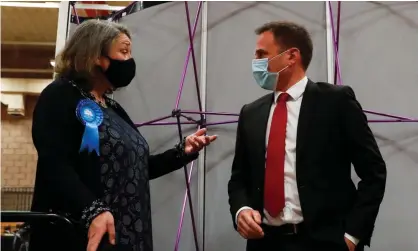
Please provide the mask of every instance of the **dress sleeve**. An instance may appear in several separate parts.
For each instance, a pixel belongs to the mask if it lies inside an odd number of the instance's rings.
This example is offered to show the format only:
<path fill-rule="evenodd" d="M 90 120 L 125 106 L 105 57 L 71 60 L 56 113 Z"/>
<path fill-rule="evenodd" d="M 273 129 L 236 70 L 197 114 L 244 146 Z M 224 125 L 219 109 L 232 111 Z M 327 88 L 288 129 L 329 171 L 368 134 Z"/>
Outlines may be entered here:
<path fill-rule="evenodd" d="M 184 146 L 185 142 L 184 140 L 177 144 L 175 148 L 168 150 L 163 153 L 155 155 L 151 155 L 149 158 L 149 173 L 150 179 L 154 179 L 162 176 L 171 172 L 179 169 L 185 165 L 198 158 L 199 154 L 197 153 L 186 155 L 184 151 Z"/>
<path fill-rule="evenodd" d="M 33 114 L 32 136 L 35 147 L 38 153 L 37 181 L 35 186 L 41 186 L 48 194 L 43 196 L 51 196 L 49 199 L 54 201 L 54 205 L 68 213 L 83 214 L 82 220 L 85 220 L 87 226 L 96 215 L 107 208 L 83 182 L 76 171 L 76 169 L 81 139 L 82 126 L 76 117 L 70 93 L 61 93 L 60 86 L 51 86 L 51 83 L 42 93 L 39 98 Z"/>
<path fill-rule="evenodd" d="M 185 140 L 184 139 L 173 148 L 159 154 L 149 156 L 149 178 L 154 179 L 162 176 L 171 172 L 179 169 L 185 165 L 198 158 L 199 153 L 189 154 L 185 154 L 184 149 Z M 111 102 L 115 103 L 115 111 L 128 123 L 136 130 L 137 130 L 136 126 L 130 118 L 126 111 L 116 101 L 112 100 Z"/>

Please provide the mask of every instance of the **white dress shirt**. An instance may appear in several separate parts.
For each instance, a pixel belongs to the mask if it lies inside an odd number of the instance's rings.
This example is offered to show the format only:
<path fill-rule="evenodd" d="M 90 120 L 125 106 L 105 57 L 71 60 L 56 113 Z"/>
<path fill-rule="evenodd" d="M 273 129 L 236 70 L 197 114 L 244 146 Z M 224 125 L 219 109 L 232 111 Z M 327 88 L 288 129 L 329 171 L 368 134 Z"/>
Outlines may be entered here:
<path fill-rule="evenodd" d="M 297 131 L 300 109 L 305 89 L 309 79 L 306 76 L 286 91 L 290 97 L 286 104 L 288 113 L 286 129 L 285 150 L 284 178 L 285 186 L 285 206 L 282 212 L 277 217 L 273 217 L 268 214 L 267 210 L 264 209 L 264 214 L 263 223 L 274 226 L 279 226 L 285 224 L 297 224 L 303 222 L 303 216 L 299 198 L 296 177 L 296 153 Z M 265 139 L 267 148 L 270 131 L 271 122 L 278 98 L 281 92 L 275 92 L 274 97 L 274 101 L 271 107 L 267 127 Z M 344 236 L 357 245 L 359 240 L 347 234 Z M 245 209 L 252 209 L 249 207 L 241 207 L 236 214 L 236 219 L 241 211 Z"/>

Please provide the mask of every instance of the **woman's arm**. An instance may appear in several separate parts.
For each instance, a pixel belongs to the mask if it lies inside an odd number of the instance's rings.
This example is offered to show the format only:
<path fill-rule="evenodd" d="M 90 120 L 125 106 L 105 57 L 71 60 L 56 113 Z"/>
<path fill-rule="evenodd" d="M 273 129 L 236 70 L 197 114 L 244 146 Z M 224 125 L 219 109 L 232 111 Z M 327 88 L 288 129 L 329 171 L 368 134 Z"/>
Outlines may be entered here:
<path fill-rule="evenodd" d="M 189 154 L 189 155 L 185 154 L 184 149 L 185 142 L 183 141 L 174 148 L 157 155 L 151 155 L 149 158 L 149 175 L 150 179 L 154 179 L 162 176 L 171 172 L 179 169 L 190 162 L 198 158 L 198 153 Z"/>
<path fill-rule="evenodd" d="M 92 219 L 102 212 L 110 209 L 91 192 L 82 181 L 75 169 L 76 161 L 78 158 L 78 150 L 80 146 L 82 127 L 75 114 L 75 105 L 77 101 L 74 95 L 71 85 L 66 83 L 59 82 L 50 84 L 41 94 L 39 98 L 33 114 L 33 120 L 32 133 L 33 141 L 38 153 L 37 181 L 35 186 L 40 186 L 40 191 L 49 191 L 42 196 L 51 196 L 50 200 L 54 200 L 54 204 L 61 208 L 69 213 L 74 213 L 79 214 L 83 211 L 83 219 L 88 226 Z"/>
<path fill-rule="evenodd" d="M 185 139 L 177 145 L 172 149 L 168 150 L 163 153 L 149 156 L 149 178 L 154 179 L 162 176 L 171 172 L 179 169 L 190 162 L 194 160 L 199 156 L 198 152 L 190 154 L 186 154 L 185 151 L 186 139 Z M 135 129 L 137 129 L 135 125 L 128 115 L 126 111 L 122 107 L 122 106 L 112 99 L 111 102 L 115 103 L 114 109 L 121 117 Z M 213 140 L 216 138 L 215 136 Z"/>

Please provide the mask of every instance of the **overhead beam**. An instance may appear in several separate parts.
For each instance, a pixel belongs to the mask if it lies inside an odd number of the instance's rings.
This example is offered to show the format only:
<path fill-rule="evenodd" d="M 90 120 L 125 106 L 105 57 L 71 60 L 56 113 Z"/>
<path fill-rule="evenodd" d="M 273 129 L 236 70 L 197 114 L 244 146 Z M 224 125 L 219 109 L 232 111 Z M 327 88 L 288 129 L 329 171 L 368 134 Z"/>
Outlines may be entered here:
<path fill-rule="evenodd" d="M 1 44 L 4 45 L 9 45 L 26 46 L 54 46 L 57 44 L 54 42 L 34 42 L 16 41 L 1 41 Z"/>
<path fill-rule="evenodd" d="M 34 69 L 16 68 L 1 68 L 1 71 L 5 73 L 53 73 L 53 69 Z"/>
<path fill-rule="evenodd" d="M 52 68 L 50 60 L 55 58 L 55 46 L 23 45 L 1 44 L 1 69 L 30 69 L 51 70 Z"/>
<path fill-rule="evenodd" d="M 39 95 L 46 86 L 52 82 L 52 78 L 46 79 L 26 79 L 12 78 L 14 79 L 6 78 L 1 78 L 1 82 L 2 86 L 1 91 L 2 94 L 24 94 Z"/>
<path fill-rule="evenodd" d="M 2 79 L 3 78 L 16 78 L 35 79 L 49 79 L 53 78 L 53 74 L 51 73 L 36 73 L 18 72 L 4 72 L 2 71 L 0 75 Z"/>

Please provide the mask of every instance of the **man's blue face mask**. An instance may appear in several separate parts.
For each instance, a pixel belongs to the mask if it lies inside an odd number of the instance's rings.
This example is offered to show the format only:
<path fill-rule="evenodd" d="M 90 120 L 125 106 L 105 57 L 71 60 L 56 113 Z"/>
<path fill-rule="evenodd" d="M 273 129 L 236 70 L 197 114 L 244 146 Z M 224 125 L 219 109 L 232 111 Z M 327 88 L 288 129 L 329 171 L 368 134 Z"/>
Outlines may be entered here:
<path fill-rule="evenodd" d="M 287 50 L 275 56 L 269 60 L 268 58 L 257 59 L 253 59 L 252 62 L 252 67 L 253 75 L 258 85 L 264 89 L 273 91 L 275 89 L 277 81 L 278 83 L 279 73 L 284 70 L 289 66 L 285 67 L 278 72 L 269 72 L 268 70 L 268 66 L 269 62 L 277 57 L 279 57 L 284 54 Z"/>

